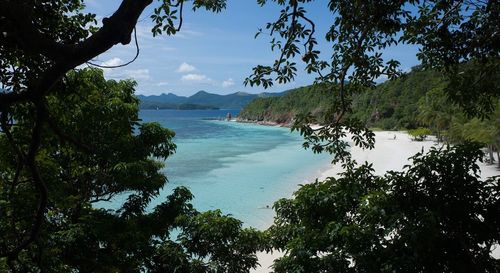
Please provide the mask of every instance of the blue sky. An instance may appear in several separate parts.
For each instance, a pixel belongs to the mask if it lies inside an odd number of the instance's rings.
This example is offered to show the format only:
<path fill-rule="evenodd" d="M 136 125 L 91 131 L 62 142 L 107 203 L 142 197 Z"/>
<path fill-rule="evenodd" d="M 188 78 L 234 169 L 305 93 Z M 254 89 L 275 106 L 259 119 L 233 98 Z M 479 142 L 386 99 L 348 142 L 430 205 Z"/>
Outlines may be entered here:
<path fill-rule="evenodd" d="M 150 17 L 157 0 L 142 14 L 137 27 L 138 39 L 141 51 L 139 58 L 133 63 L 125 67 L 105 70 L 105 77 L 116 79 L 134 78 L 138 83 L 136 93 L 148 95 L 166 93 L 188 96 L 200 90 L 221 94 L 227 94 L 241 91 L 250 93 L 271 92 L 279 92 L 289 89 L 311 84 L 314 77 L 300 70 L 294 82 L 286 85 L 277 85 L 267 90 L 260 87 L 244 87 L 243 81 L 251 72 L 253 67 L 259 64 L 270 65 L 278 54 L 270 50 L 269 37 L 264 35 L 254 40 L 256 31 L 278 17 L 280 7 L 272 2 L 261 8 L 254 0 L 229 0 L 227 8 L 222 13 L 216 14 L 202 10 L 194 12 L 190 9 L 185 9 L 183 28 L 176 36 L 161 36 L 153 37 L 151 32 L 152 24 Z M 316 21 L 320 48 L 324 54 L 329 54 L 328 50 L 331 45 L 322 39 L 334 17 L 326 9 L 327 0 L 312 2 L 307 8 L 310 17 Z M 96 58 L 93 62 L 108 65 L 124 64 L 135 56 L 135 46 L 133 42 L 126 46 L 118 45 Z M 395 58 L 401 62 L 401 69 L 406 70 L 419 63 L 415 56 L 417 49 L 413 46 L 398 46 L 385 51 L 385 58 Z M 111 15 L 119 6 L 121 0 L 85 0 L 88 11 L 96 14 L 101 19 Z"/>

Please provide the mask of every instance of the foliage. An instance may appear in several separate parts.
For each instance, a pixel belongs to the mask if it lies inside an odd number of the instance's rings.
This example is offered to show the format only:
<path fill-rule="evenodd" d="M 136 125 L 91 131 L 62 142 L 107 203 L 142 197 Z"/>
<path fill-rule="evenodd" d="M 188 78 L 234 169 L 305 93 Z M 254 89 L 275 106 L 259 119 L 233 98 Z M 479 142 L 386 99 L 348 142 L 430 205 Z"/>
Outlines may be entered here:
<path fill-rule="evenodd" d="M 420 141 L 422 141 L 426 139 L 428 135 L 432 134 L 431 133 L 431 130 L 427 128 L 423 128 L 422 127 L 414 129 L 408 131 L 408 133 L 411 137 L 412 135 L 413 140 Z"/>
<path fill-rule="evenodd" d="M 470 115 L 483 117 L 492 112 L 499 94 L 498 78 L 499 54 L 498 40 L 500 34 L 495 30 L 500 23 L 498 13 L 500 6 L 497 1 L 393 1 L 359 1 L 337 0 L 324 1 L 327 10 L 331 12 L 333 20 L 324 38 L 327 43 L 331 43 L 331 52 L 319 52 L 315 20 L 307 13 L 307 6 L 314 1 L 307 0 L 273 1 L 257 0 L 260 5 L 274 3 L 282 7 L 277 19 L 266 24 L 265 31 L 259 30 L 256 37 L 265 33 L 270 36 L 271 50 L 278 51 L 278 56 L 272 65 L 259 65 L 254 68 L 252 74 L 245 80 L 245 84 L 254 85 L 261 85 L 266 88 L 274 84 L 293 81 L 297 73 L 297 60 L 300 55 L 306 72 L 316 75 L 316 82 L 329 84 L 331 91 L 338 99 L 326 116 L 319 119 L 330 121 L 323 125 L 332 130 L 323 130 L 319 136 L 310 126 L 311 118 L 297 118 L 294 127 L 305 134 L 306 141 L 305 146 L 333 146 L 329 150 L 333 150 L 341 136 L 337 128 L 347 128 L 354 133 L 355 144 L 365 148 L 373 147 L 368 128 L 364 127 L 365 123 L 356 116 L 347 117 L 353 108 L 352 99 L 359 93 L 375 87 L 377 79 L 383 76 L 392 79 L 400 75 L 399 62 L 393 59 L 387 60 L 383 57 L 383 52 L 398 44 L 417 44 L 421 49 L 417 55 L 422 62 L 424 67 L 434 69 L 444 74 L 446 84 L 444 88 L 448 95 Z M 384 108 L 379 110 L 391 114 L 390 108 Z M 344 160 L 340 154 L 335 154 L 335 159 Z M 417 126 L 405 122 L 408 127 Z M 409 116 L 413 118 L 411 111 Z"/>
<path fill-rule="evenodd" d="M 433 89 L 441 90 L 445 84 L 442 74 L 438 72 L 430 70 L 425 70 L 417 66 L 408 73 L 395 80 L 387 81 L 379 85 L 374 89 L 362 93 L 353 100 L 353 115 L 371 126 L 379 127 L 387 130 L 402 129 L 410 129 L 418 127 L 420 124 L 418 117 L 419 110 L 418 105 L 420 99 Z"/>
<path fill-rule="evenodd" d="M 156 6 L 153 29 L 167 25 L 172 28 L 176 18 L 179 23 L 176 32 L 181 28 L 184 1 L 122 0 L 117 9 L 98 26 L 95 15 L 85 13 L 83 0 L 0 1 L 0 126 L 0 268 L 8 267 L 12 272 L 75 272 L 126 272 L 153 271 L 156 267 L 149 264 L 162 247 L 173 246 L 177 250 L 170 265 L 176 267 L 176 262 L 183 260 L 189 265 L 197 264 L 197 270 L 190 266 L 185 271 L 205 272 L 230 270 L 209 258 L 199 261 L 197 252 L 189 251 L 181 244 L 168 240 L 175 218 L 182 214 L 196 214 L 189 204 L 191 194 L 181 188 L 153 212 L 145 212 L 149 201 L 156 196 L 167 180 L 161 172 L 162 164 L 156 159 L 164 159 L 174 151 L 173 133 L 157 124 L 139 124 L 137 116 L 138 102 L 132 95 L 134 86 L 133 82 L 106 82 L 97 71 L 72 72 L 75 68 L 85 63 L 100 66 L 89 61 L 118 44 L 129 44 L 136 36 L 135 27 L 142 12 L 154 2 Z M 94 202 L 110 200 L 119 195 L 127 199 L 118 211 L 97 210 L 93 206 Z M 225 8 L 225 0 L 201 1 L 191 1 L 193 9 L 205 8 L 210 11 L 218 12 Z M 251 264 L 253 254 L 243 253 L 241 258 L 249 257 L 239 269 Z M 139 53 L 139 47 L 136 39 L 136 57 L 122 66 L 133 62 Z M 221 221 L 232 220 L 221 215 Z"/>
<path fill-rule="evenodd" d="M 448 98 L 442 89 L 434 88 L 418 101 L 418 113 L 417 117 L 420 123 L 430 127 L 437 137 L 438 141 L 443 141 L 443 132 L 447 130 L 450 126 L 454 117 L 462 114 L 457 108 L 450 104 Z"/>
<path fill-rule="evenodd" d="M 38 54 L 17 39 L 18 32 L 25 31 L 24 35 L 28 36 L 30 29 L 28 29 L 23 20 L 27 20 L 34 18 L 32 27 L 41 32 L 40 35 L 51 40 L 58 41 L 63 41 L 69 44 L 80 43 L 86 39 L 95 29 L 96 20 L 96 16 L 92 14 L 87 14 L 83 12 L 84 5 L 82 1 L 56 0 L 54 1 L 36 1 L 28 4 L 27 1 L 2 1 L 0 7 L 2 11 L 0 18 L 0 30 L 4 33 L 0 38 L 0 78 L 3 89 L 7 89 L 15 92 L 19 92 L 26 88 L 29 81 L 33 81 L 49 67 L 52 62 L 48 55 L 52 54 Z M 39 50 L 44 51 L 43 44 L 36 40 L 37 34 L 28 42 L 34 44 Z M 22 7 L 23 5 L 32 7 Z M 8 16 L 7 11 L 11 11 Z M 14 16 L 18 18 L 10 18 Z"/>
<path fill-rule="evenodd" d="M 462 143 L 468 141 L 473 141 L 481 143 L 488 148 L 489 161 L 494 163 L 493 150 L 500 150 L 500 144 L 499 140 L 500 130 L 497 121 L 500 114 L 500 101 L 498 101 L 494 112 L 482 118 L 469 118 L 457 107 L 451 104 L 447 95 L 442 89 L 432 89 L 424 97 L 419 100 L 418 117 L 421 124 L 428 126 L 437 137 L 439 141 L 445 141 L 449 143 Z"/>
<path fill-rule="evenodd" d="M 7 256 L 10 269 L 14 271 L 30 272 L 38 270 L 52 272 L 143 272 L 145 268 L 150 272 L 164 272 L 168 268 L 183 272 L 246 272 L 257 264 L 255 253 L 260 241 L 258 232 L 251 229 L 242 229 L 241 222 L 218 212 L 198 213 L 189 202 L 193 197 L 186 188 L 178 188 L 159 205 L 148 209 L 148 205 L 152 198 L 156 198 L 166 182 L 161 159 L 169 157 L 176 150 L 172 140 L 174 133 L 156 123 L 139 123 L 138 112 L 138 101 L 133 95 L 135 83 L 131 81 L 106 81 L 100 70 L 86 69 L 81 71 L 69 73 L 45 101 L 49 123 L 42 129 L 43 135 L 36 162 L 48 193 L 47 210 L 41 219 L 40 234 L 35 243 L 20 251 L 16 257 Z M 40 200 L 35 185 L 30 183 L 29 169 L 21 163 L 28 147 L 27 143 L 35 117 L 32 106 L 24 104 L 11 109 L 15 123 L 0 134 L 0 235 L 0 249 L 4 254 L 18 246 L 31 229 L 33 212 Z M 108 200 L 125 200 L 117 210 L 100 209 Z"/>
<path fill-rule="evenodd" d="M 324 39 L 331 44 L 331 52 L 319 52 L 317 45 L 315 20 L 307 13 L 308 0 L 286 1 L 277 0 L 271 1 L 259 0 L 260 4 L 275 3 L 283 7 L 277 19 L 265 25 L 272 49 L 279 52 L 273 65 L 256 67 L 244 83 L 267 87 L 273 84 L 292 81 L 297 73 L 298 55 L 306 68 L 306 72 L 316 74 L 316 82 L 330 84 L 331 93 L 338 97 L 327 116 L 320 118 L 308 115 L 296 119 L 293 129 L 298 129 L 305 137 L 305 146 L 319 152 L 324 151 L 333 152 L 336 159 L 344 159 L 345 173 L 338 178 L 329 178 L 325 181 L 303 186 L 295 195 L 294 199 L 282 200 L 275 204 L 277 214 L 274 225 L 270 229 L 271 247 L 285 251 L 285 256 L 275 262 L 275 272 L 498 272 L 498 262 L 490 257 L 491 246 L 498 243 L 498 178 L 479 182 L 476 163 L 482 156 L 477 147 L 459 146 L 443 151 L 432 150 L 427 156 L 417 155 L 403 173 L 391 172 L 382 177 L 376 177 L 368 164 L 355 169 L 341 140 L 347 131 L 354 131 L 352 137 L 354 145 L 371 148 L 373 135 L 366 127 L 368 122 L 387 122 L 387 126 L 416 128 L 422 123 L 431 123 L 439 131 L 451 121 L 447 117 L 433 113 L 440 105 L 433 105 L 431 100 L 422 99 L 433 87 L 438 95 L 443 89 L 449 106 L 456 102 L 468 116 L 485 117 L 493 111 L 499 95 L 498 77 L 499 35 L 498 31 L 500 6 L 497 1 L 360 1 L 337 0 L 323 1 L 334 18 Z M 418 58 L 423 62 L 423 73 L 440 73 L 430 81 L 416 81 L 406 89 L 407 94 L 400 96 L 405 79 L 389 82 L 385 85 L 395 87 L 385 96 L 378 92 L 371 92 L 378 77 L 386 76 L 390 79 L 399 75 L 397 60 L 385 60 L 381 54 L 393 45 L 405 43 L 419 46 Z M 309 125 L 319 120 L 329 121 L 322 128 L 314 129 Z M 396 114 L 397 107 L 405 111 Z M 419 108 L 426 114 L 418 115 Z M 373 109 L 372 102 L 379 108 Z"/>
<path fill-rule="evenodd" d="M 493 108 L 494 98 L 498 96 L 498 79 L 490 79 L 498 67 L 499 47 L 498 43 L 499 35 L 496 29 L 500 22 L 498 15 L 500 7 L 497 1 L 402 1 L 393 2 L 369 1 L 353 1 L 333 0 L 325 2 L 334 19 L 324 38 L 333 45 L 331 54 L 322 55 L 317 48 L 318 44 L 315 21 L 307 12 L 307 5 L 314 1 L 306 0 L 289 1 L 275 0 L 258 0 L 259 4 L 264 5 L 273 2 L 283 7 L 277 20 L 266 24 L 265 28 L 271 39 L 271 49 L 280 53 L 272 66 L 256 66 L 252 75 L 246 79 L 245 84 L 271 86 L 274 82 L 283 83 L 293 80 L 297 72 L 297 64 L 293 58 L 302 54 L 301 60 L 306 66 L 306 72 L 317 74 L 317 82 L 329 82 L 342 85 L 346 82 L 351 86 L 350 90 L 339 88 L 340 97 L 360 87 L 374 87 L 376 79 L 383 75 L 393 78 L 399 75 L 397 60 L 384 60 L 382 51 L 394 45 L 406 43 L 420 45 L 421 49 L 417 55 L 426 68 L 436 68 L 444 72 L 451 84 L 447 88 L 448 94 L 470 114 L 490 113 Z M 260 29 L 256 36 L 262 35 L 264 31 Z M 471 63 L 465 67 L 463 63 Z"/>
<path fill-rule="evenodd" d="M 168 35 L 174 35 L 182 28 L 182 16 L 184 4 L 189 1 L 183 0 L 164 0 L 155 8 L 153 13 L 150 17 L 154 23 L 154 27 L 152 29 L 153 36 L 160 35 L 164 33 Z M 192 0 L 192 10 L 196 11 L 198 9 L 203 8 L 208 11 L 219 12 L 226 8 L 226 0 Z"/>
<path fill-rule="evenodd" d="M 367 126 L 372 127 L 378 127 L 388 130 L 394 129 L 415 128 L 421 123 L 425 125 L 419 118 L 421 99 L 432 90 L 439 92 L 443 90 L 444 82 L 440 74 L 434 71 L 428 71 L 415 67 L 408 73 L 397 79 L 379 84 L 372 90 L 368 90 L 352 96 L 352 111 L 346 115 L 357 119 Z M 339 100 L 331 91 L 337 89 L 325 84 L 317 84 L 292 90 L 279 98 L 266 98 L 254 100 L 241 111 L 239 115 L 242 119 L 253 120 L 263 120 L 277 122 L 284 119 L 286 123 L 291 123 L 297 115 L 310 113 L 317 118 L 320 123 L 325 124 L 329 122 L 328 118 L 331 114 L 331 107 Z M 451 104 L 447 102 L 433 102 L 438 107 Z"/>
<path fill-rule="evenodd" d="M 294 194 L 294 198 L 279 200 L 274 206 L 277 213 L 273 226 L 267 231 L 272 247 L 286 252 L 285 256 L 275 261 L 274 272 L 484 272 L 499 272 L 499 262 L 490 256 L 494 245 L 499 243 L 500 200 L 499 189 L 500 176 L 481 181 L 477 161 L 483 158 L 478 146 L 469 144 L 439 150 L 433 148 L 426 154 L 419 153 L 411 158 L 413 163 L 400 172 L 389 172 L 383 176 L 375 176 L 371 165 L 367 163 L 358 167 L 353 163 L 345 165 L 345 171 L 337 178 L 331 177 L 324 181 L 305 185 Z"/>
<path fill-rule="evenodd" d="M 331 105 L 335 103 L 335 96 L 332 96 L 329 85 L 324 85 L 314 85 L 295 89 L 288 91 L 281 97 L 270 97 L 258 98 L 254 100 L 241 110 L 238 116 L 241 120 L 258 121 L 267 121 L 288 124 L 292 124 L 296 115 L 311 113 L 320 119 L 324 116 L 326 112 L 330 110 Z"/>
<path fill-rule="evenodd" d="M 466 141 L 476 141 L 482 143 L 491 150 L 498 150 L 500 146 L 498 139 L 500 132 L 499 127 L 495 122 L 500 112 L 500 106 L 495 107 L 495 111 L 484 118 L 468 118 L 457 105 L 453 103 L 445 92 L 446 82 L 442 74 L 431 70 L 424 70 L 420 67 L 415 67 L 408 73 L 403 75 L 399 78 L 379 84 L 375 89 L 359 93 L 352 96 L 352 110 L 345 117 L 351 117 L 358 120 L 368 127 L 376 127 L 388 130 L 396 130 L 415 129 L 424 126 L 430 129 L 424 135 L 435 134 L 438 141 L 443 141 L 449 143 L 462 143 Z M 319 124 L 328 124 L 329 110 L 336 102 L 336 98 L 330 91 L 331 87 L 325 84 L 317 84 L 292 90 L 278 98 L 262 98 L 253 101 L 239 113 L 240 119 L 255 121 L 266 121 L 291 124 L 307 114 L 313 115 Z"/>

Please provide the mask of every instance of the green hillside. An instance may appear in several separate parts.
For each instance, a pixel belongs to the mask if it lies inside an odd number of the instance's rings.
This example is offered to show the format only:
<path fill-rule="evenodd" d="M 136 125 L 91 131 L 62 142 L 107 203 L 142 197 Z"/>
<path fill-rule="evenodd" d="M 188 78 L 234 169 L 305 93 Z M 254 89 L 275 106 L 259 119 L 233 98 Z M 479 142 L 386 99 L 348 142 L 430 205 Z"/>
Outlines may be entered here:
<path fill-rule="evenodd" d="M 416 68 L 409 73 L 396 80 L 384 82 L 372 90 L 368 90 L 360 94 L 356 94 L 352 98 L 353 111 L 350 115 L 359 119 L 369 126 L 387 129 L 414 128 L 418 126 L 417 116 L 418 112 L 418 102 L 430 89 L 443 88 L 444 82 L 442 78 L 438 73 L 431 71 L 423 71 Z M 335 102 L 334 89 L 326 84 L 303 87 L 292 90 L 281 97 L 256 99 L 248 105 L 241 111 L 239 116 L 240 120 L 273 122 L 280 123 L 290 123 L 295 115 L 309 112 L 320 118 Z"/>
<path fill-rule="evenodd" d="M 418 125 L 418 103 L 421 98 L 426 95 L 429 90 L 436 89 L 442 90 L 445 86 L 445 82 L 439 73 L 432 71 L 424 71 L 414 68 L 411 72 L 403 76 L 396 80 L 384 82 L 372 90 L 368 90 L 353 98 L 353 111 L 352 116 L 357 118 L 369 126 L 387 129 L 416 128 Z"/>
<path fill-rule="evenodd" d="M 462 143 L 466 141 L 474 141 L 482 143 L 488 148 L 488 161 L 493 162 L 493 153 L 496 147 L 500 147 L 500 101 L 497 101 L 495 111 L 483 119 L 467 117 L 459 107 L 451 103 L 445 91 L 446 82 L 439 73 L 432 71 L 423 71 L 417 67 L 407 74 L 395 80 L 382 83 L 372 90 L 368 90 L 352 96 L 352 111 L 346 115 L 359 120 L 368 127 L 372 127 L 388 130 L 414 129 L 409 132 L 415 134 L 415 139 L 424 139 L 427 134 L 434 134 L 438 140 L 454 143 Z M 252 102 L 240 112 L 239 119 L 243 121 L 274 123 L 290 125 L 296 115 L 310 113 L 314 115 L 320 123 L 325 121 L 321 118 L 333 116 L 331 114 L 325 115 L 329 109 L 336 109 L 335 102 L 334 87 L 323 84 L 304 87 L 292 90 L 282 97 L 257 99 Z"/>
<path fill-rule="evenodd" d="M 231 94 L 225 95 L 212 94 L 204 91 L 200 91 L 188 98 L 187 102 L 194 104 L 214 105 L 221 108 L 232 109 L 239 109 L 245 106 L 251 101 L 257 97 L 257 95 L 240 92 L 235 93 Z"/>
<path fill-rule="evenodd" d="M 262 121 L 289 124 L 295 115 L 310 112 L 318 116 L 322 116 L 330 107 L 334 102 L 335 98 L 332 94 L 327 85 L 322 84 L 298 88 L 291 90 L 284 95 L 280 97 L 257 98 L 245 107 L 242 110 L 239 115 L 240 120 L 253 121 Z"/>

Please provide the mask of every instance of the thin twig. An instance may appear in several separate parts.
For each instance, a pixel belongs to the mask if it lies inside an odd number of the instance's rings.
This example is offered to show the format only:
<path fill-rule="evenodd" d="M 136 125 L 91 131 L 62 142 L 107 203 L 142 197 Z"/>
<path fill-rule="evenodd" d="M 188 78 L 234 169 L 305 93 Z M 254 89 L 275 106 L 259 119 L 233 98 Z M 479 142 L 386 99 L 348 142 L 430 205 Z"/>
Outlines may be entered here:
<path fill-rule="evenodd" d="M 177 4 L 178 6 L 180 1 L 179 14 L 179 24 L 176 30 L 177 32 L 180 31 L 183 23 L 183 9 L 184 1 L 179 0 Z"/>

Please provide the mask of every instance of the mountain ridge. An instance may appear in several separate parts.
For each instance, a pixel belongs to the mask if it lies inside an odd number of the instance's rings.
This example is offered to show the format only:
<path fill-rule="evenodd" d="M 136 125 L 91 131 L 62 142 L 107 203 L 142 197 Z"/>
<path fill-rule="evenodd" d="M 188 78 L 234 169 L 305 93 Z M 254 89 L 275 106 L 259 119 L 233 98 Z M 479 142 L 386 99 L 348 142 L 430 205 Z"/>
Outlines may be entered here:
<path fill-rule="evenodd" d="M 143 109 L 151 109 L 162 108 L 161 105 L 169 105 L 169 109 L 175 109 L 175 105 L 190 105 L 194 107 L 193 109 L 213 108 L 232 109 L 241 109 L 256 98 L 271 97 L 276 97 L 281 96 L 288 92 L 289 90 L 275 93 L 265 92 L 257 94 L 252 94 L 244 92 L 239 92 L 223 95 L 208 92 L 204 90 L 201 90 L 190 96 L 181 96 L 171 93 L 163 93 L 159 95 L 137 95 L 141 102 L 140 107 Z"/>

